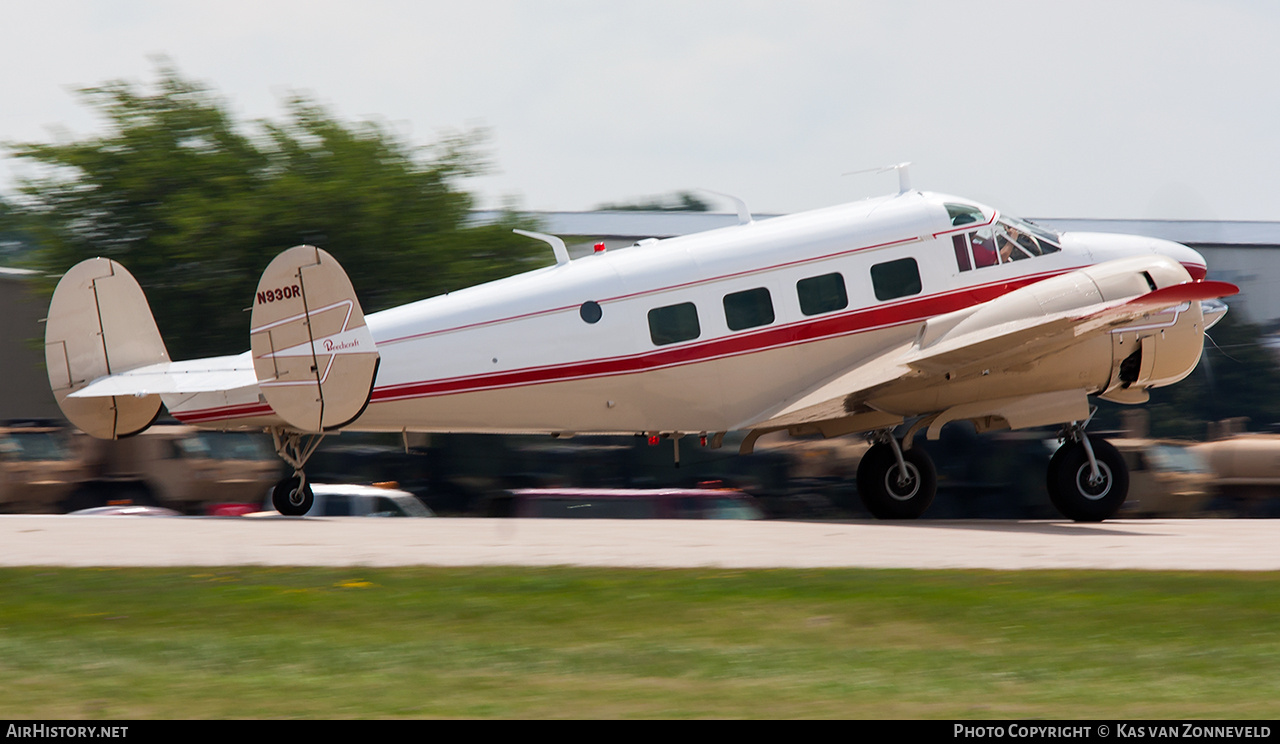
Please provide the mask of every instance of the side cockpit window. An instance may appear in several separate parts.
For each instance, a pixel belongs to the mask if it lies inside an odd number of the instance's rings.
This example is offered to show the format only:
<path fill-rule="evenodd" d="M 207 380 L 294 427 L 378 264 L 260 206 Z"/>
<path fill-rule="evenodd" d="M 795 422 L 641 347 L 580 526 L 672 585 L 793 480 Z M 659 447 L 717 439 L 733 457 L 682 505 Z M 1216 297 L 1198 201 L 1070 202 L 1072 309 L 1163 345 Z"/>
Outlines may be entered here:
<path fill-rule="evenodd" d="M 1055 233 L 1032 223 L 1005 216 L 994 225 L 977 229 L 967 233 L 953 235 L 952 240 L 958 268 L 962 272 L 1046 255 L 1060 251 L 1060 237 Z"/>

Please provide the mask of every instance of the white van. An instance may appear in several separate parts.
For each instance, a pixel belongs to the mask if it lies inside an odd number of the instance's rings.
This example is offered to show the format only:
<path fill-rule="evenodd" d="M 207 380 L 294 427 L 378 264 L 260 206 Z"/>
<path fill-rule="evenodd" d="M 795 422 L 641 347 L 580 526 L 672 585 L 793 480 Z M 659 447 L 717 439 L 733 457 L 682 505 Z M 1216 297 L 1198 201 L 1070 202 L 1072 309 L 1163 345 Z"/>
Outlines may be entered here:
<path fill-rule="evenodd" d="M 434 513 L 410 492 L 391 487 L 347 484 L 311 484 L 315 502 L 305 516 L 339 517 L 352 516 L 381 517 L 435 517 Z M 246 516 L 281 516 L 273 507 L 269 492 L 264 503 L 267 510 Z"/>

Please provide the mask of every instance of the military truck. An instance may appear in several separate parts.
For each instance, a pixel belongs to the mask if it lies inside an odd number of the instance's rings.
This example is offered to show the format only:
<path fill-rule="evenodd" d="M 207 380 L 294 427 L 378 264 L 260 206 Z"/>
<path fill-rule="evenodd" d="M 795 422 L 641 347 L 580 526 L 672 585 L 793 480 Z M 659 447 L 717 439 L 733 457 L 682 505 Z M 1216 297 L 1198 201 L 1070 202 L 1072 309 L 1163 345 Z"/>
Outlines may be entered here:
<path fill-rule="evenodd" d="M 0 511 L 8 513 L 52 513 L 84 479 L 86 471 L 83 462 L 66 430 L 54 422 L 37 420 L 8 421 L 0 427 Z"/>
<path fill-rule="evenodd" d="M 1242 516 L 1280 516 L 1280 434 L 1238 433 L 1226 437 L 1197 445 L 1194 450 L 1207 461 L 1214 476 L 1214 483 L 1220 507 Z"/>
<path fill-rule="evenodd" d="M 210 506 L 220 503 L 258 503 L 265 491 L 279 479 L 282 466 L 264 435 L 244 432 L 211 432 L 180 425 L 157 425 L 135 436 L 115 441 L 99 440 L 80 434 L 76 436 L 86 463 L 87 477 L 69 496 L 62 510 L 67 511 L 115 503 L 151 504 L 165 506 L 190 514 L 206 513 Z"/>
<path fill-rule="evenodd" d="M 79 433 L 74 438 L 84 470 L 84 476 L 57 506 L 57 511 L 65 512 L 105 505 L 127 503 L 164 506 L 190 514 L 205 514 L 214 504 L 229 503 L 258 504 L 265 493 L 280 477 L 282 466 L 264 435 L 244 432 L 212 432 L 181 425 L 156 425 L 136 436 L 113 441 L 95 439 Z"/>
<path fill-rule="evenodd" d="M 1152 517 L 1157 516 L 1196 516 L 1204 513 L 1209 507 L 1214 495 L 1214 475 L 1208 463 L 1197 450 L 1194 442 L 1140 438 L 1117 438 L 1107 440 L 1121 453 L 1129 470 L 1129 493 L 1121 511 L 1122 516 Z"/>

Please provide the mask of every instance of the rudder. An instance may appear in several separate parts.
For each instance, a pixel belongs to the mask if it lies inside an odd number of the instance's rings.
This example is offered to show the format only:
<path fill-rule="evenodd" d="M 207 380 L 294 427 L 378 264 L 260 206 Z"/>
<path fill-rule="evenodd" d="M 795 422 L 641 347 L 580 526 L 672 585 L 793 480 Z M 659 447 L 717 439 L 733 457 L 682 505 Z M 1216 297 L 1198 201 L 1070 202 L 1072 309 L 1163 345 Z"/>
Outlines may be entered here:
<path fill-rule="evenodd" d="M 97 438 L 116 439 L 141 432 L 154 421 L 162 404 L 159 395 L 68 398 L 70 394 L 101 377 L 170 360 L 144 293 L 135 278 L 120 264 L 108 258 L 92 258 L 78 263 L 61 277 L 50 303 L 45 334 L 46 367 L 54 397 L 69 422 Z"/>
<path fill-rule="evenodd" d="M 280 253 L 264 270 L 255 295 L 252 312 L 250 341 L 254 368 L 261 392 L 270 406 L 290 427 L 305 432 L 320 432 L 341 427 L 360 415 L 370 398 L 380 358 L 351 283 L 342 267 L 328 252 L 313 246 L 298 246 Z"/>

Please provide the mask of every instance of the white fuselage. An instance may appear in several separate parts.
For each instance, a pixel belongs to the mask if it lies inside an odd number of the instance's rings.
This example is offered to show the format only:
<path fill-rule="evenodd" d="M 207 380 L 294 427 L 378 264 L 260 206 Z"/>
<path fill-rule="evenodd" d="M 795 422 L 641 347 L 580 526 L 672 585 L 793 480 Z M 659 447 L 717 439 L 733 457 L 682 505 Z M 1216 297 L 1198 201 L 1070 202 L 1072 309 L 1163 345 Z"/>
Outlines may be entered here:
<path fill-rule="evenodd" d="M 710 432 L 742 429 L 765 419 L 866 357 L 910 340 L 926 319 L 984 302 L 1031 283 L 1112 258 L 1164 251 L 1203 276 L 1203 258 L 1181 245 L 1143 239 L 1063 239 L 1061 252 L 964 270 L 952 237 L 995 222 L 996 212 L 982 207 L 983 221 L 954 227 L 944 204 L 972 204 L 952 197 L 913 192 L 600 253 L 521 275 L 369 315 L 366 320 L 382 359 L 369 406 L 347 429 L 377 431 L 563 432 L 567 433 Z M 227 392 L 165 397 L 170 412 L 182 421 L 218 429 L 280 425 L 254 385 Z M 838 275 L 847 299 L 841 307 L 830 276 Z M 909 260 L 914 259 L 919 285 L 913 285 Z"/>

